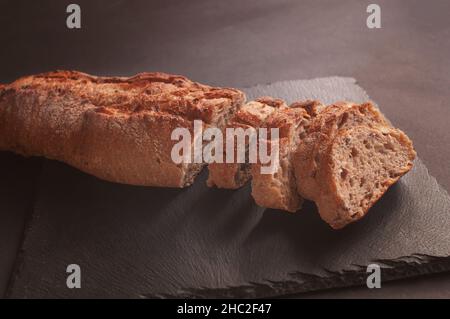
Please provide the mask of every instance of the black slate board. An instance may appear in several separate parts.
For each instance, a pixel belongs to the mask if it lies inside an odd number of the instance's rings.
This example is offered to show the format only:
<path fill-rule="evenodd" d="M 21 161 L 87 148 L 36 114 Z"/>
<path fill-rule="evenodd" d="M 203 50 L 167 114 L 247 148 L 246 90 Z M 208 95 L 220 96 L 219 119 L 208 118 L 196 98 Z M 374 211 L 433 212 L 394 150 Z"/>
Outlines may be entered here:
<path fill-rule="evenodd" d="M 0 152 L 0 256 L 0 270 L 7 270 L 5 271 L 0 271 L 0 298 L 3 298 L 6 291 L 10 275 L 12 273 L 18 249 L 21 245 L 22 241 L 22 233 L 33 206 L 34 191 L 36 187 L 36 182 L 39 176 L 41 160 L 37 158 L 31 159 L 27 159 L 21 156 L 8 152 Z"/>
<path fill-rule="evenodd" d="M 203 172 L 194 185 L 186 189 L 165 189 L 128 186 L 104 182 L 55 161 L 45 161 L 32 220 L 22 247 L 22 251 L 8 295 L 12 297 L 129 297 L 134 298 L 157 297 L 266 297 L 340 286 L 365 283 L 365 265 L 376 262 L 383 266 L 382 279 L 387 280 L 450 269 L 450 209 L 450 199 L 418 158 L 412 171 L 400 180 L 371 210 L 365 219 L 336 232 L 320 220 L 313 204 L 308 202 L 300 213 L 294 214 L 260 208 L 251 199 L 249 186 L 237 191 L 209 189 L 205 186 L 207 171 Z M 290 101 L 303 98 L 319 98 L 327 102 L 345 99 L 357 101 L 368 100 L 367 94 L 352 79 L 335 77 L 311 80 L 283 82 L 247 89 L 248 96 L 271 95 L 281 97 Z M 66 285 L 66 266 L 73 263 L 80 265 L 82 274 L 82 289 L 68 289 Z"/>

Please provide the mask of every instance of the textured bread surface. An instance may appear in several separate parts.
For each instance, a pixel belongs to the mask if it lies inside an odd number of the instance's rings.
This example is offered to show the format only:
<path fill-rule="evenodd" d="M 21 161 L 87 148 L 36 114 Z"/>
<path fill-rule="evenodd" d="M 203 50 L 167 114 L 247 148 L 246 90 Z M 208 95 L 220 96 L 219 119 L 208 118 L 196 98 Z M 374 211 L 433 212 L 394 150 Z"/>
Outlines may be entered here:
<path fill-rule="evenodd" d="M 200 84 L 181 76 L 158 73 L 144 73 L 131 77 L 97 77 L 74 71 L 58 71 L 48 73 L 24 77 L 8 85 L 0 86 L 0 149 L 12 151 L 28 156 L 41 156 L 65 162 L 83 171 L 109 181 L 138 185 L 174 187 L 183 187 L 192 183 L 195 176 L 201 169 L 204 164 L 175 164 L 171 158 L 172 147 L 177 141 L 171 141 L 171 133 L 176 128 L 187 128 L 192 132 L 194 119 L 202 120 L 205 126 L 214 126 L 223 127 L 229 118 L 239 109 L 245 98 L 243 93 L 234 89 L 216 88 Z"/>
<path fill-rule="evenodd" d="M 296 103 L 294 106 L 274 112 L 268 119 L 264 125 L 267 129 L 274 128 L 279 128 L 279 165 L 276 171 L 272 174 L 261 174 L 261 163 L 252 164 L 252 195 L 256 203 L 261 206 L 269 208 L 285 210 L 291 212 L 297 211 L 301 206 L 303 201 L 297 190 L 297 188 L 292 158 L 295 150 L 298 144 L 305 135 L 311 118 L 307 111 L 304 107 L 299 107 L 300 103 Z M 270 150 L 271 143 L 277 141 L 267 140 L 267 149 Z"/>
<path fill-rule="evenodd" d="M 321 103 L 320 101 L 314 100 L 307 100 L 303 101 L 298 101 L 293 103 L 288 107 L 293 108 L 302 108 L 313 118 L 317 116 L 324 111 L 327 107 L 326 105 Z"/>
<path fill-rule="evenodd" d="M 315 198 L 321 218 L 336 229 L 340 228 L 363 217 L 374 204 L 387 190 L 393 184 L 403 175 L 411 169 L 416 155 L 410 140 L 402 131 L 384 126 L 376 127 L 357 126 L 341 130 L 329 145 L 328 150 L 322 160 L 319 178 L 322 186 L 320 195 Z"/>
<path fill-rule="evenodd" d="M 241 187 L 247 183 L 251 178 L 251 172 L 248 155 L 249 140 L 246 138 L 245 142 L 246 154 L 245 163 L 237 163 L 237 139 L 234 140 L 234 163 L 212 163 L 208 165 L 209 174 L 207 182 L 207 186 L 229 189 L 236 189 Z M 256 129 L 262 126 L 265 120 L 276 110 L 288 107 L 283 100 L 265 97 L 260 98 L 249 102 L 240 108 L 231 119 L 225 128 L 240 128 L 244 130 L 252 128 Z M 226 150 L 224 145 L 223 158 L 226 156 Z"/>
<path fill-rule="evenodd" d="M 357 104 L 346 102 L 339 102 L 322 109 L 312 121 L 306 137 L 300 142 L 296 151 L 294 163 L 298 191 L 305 199 L 315 200 L 320 190 L 320 186 L 317 180 L 317 176 L 320 166 L 321 159 L 330 142 L 332 141 L 339 130 L 351 127 L 356 125 L 379 126 L 390 126 L 390 124 L 379 110 L 372 103 Z"/>

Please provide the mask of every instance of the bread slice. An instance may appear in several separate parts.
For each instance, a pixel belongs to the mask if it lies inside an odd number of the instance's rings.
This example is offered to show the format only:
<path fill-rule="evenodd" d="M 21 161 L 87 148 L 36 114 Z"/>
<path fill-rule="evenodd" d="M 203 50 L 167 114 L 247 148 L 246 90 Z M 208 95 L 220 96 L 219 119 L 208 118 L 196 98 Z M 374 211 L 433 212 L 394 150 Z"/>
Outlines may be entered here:
<path fill-rule="evenodd" d="M 247 183 L 251 177 L 248 155 L 248 149 L 249 141 L 247 138 L 245 142 L 246 152 L 246 163 L 237 163 L 237 147 L 235 147 L 235 157 L 233 163 L 212 163 L 208 165 L 209 174 L 207 184 L 210 187 L 214 187 L 230 189 L 236 189 L 241 187 Z M 256 100 L 248 102 L 236 113 L 227 126 L 227 128 L 241 128 L 245 130 L 249 128 L 258 128 L 262 126 L 264 122 L 275 110 L 280 109 L 287 108 L 286 103 L 282 100 L 269 97 L 262 97 Z M 226 150 L 224 146 L 224 159 Z"/>
<path fill-rule="evenodd" d="M 175 187 L 183 187 L 191 184 L 204 163 L 187 163 L 175 164 L 171 158 L 171 150 L 176 141 L 171 140 L 171 134 L 175 128 L 187 128 L 192 132 L 194 119 L 202 120 L 204 125 L 223 127 L 230 117 L 241 107 L 245 98 L 243 93 L 235 89 L 216 88 L 200 84 L 181 76 L 158 73 L 144 73 L 131 77 L 98 77 L 74 71 L 57 71 L 23 78 L 2 87 L 0 95 L 0 149 L 13 151 L 28 156 L 43 156 L 65 162 L 83 171 L 109 181 L 137 185 Z"/>
<path fill-rule="evenodd" d="M 320 195 L 315 198 L 321 218 L 336 229 L 342 228 L 349 223 L 362 218 L 373 205 L 386 191 L 392 185 L 403 175 L 411 169 L 416 154 L 408 137 L 400 130 L 384 126 L 370 127 L 363 125 L 340 130 L 329 146 L 322 160 L 319 178 L 321 185 Z"/>
<path fill-rule="evenodd" d="M 320 186 L 317 180 L 317 175 L 320 168 L 319 163 L 324 152 L 328 147 L 329 142 L 332 141 L 339 130 L 357 125 L 378 126 L 390 126 L 390 124 L 380 111 L 371 103 L 358 104 L 347 102 L 339 102 L 322 109 L 313 120 L 308 129 L 308 134 L 299 144 L 294 156 L 295 175 L 297 182 L 297 188 L 301 196 L 310 200 L 315 200 L 320 190 Z"/>
<path fill-rule="evenodd" d="M 261 171 L 261 163 L 252 164 L 252 195 L 256 203 L 261 206 L 269 208 L 285 210 L 291 212 L 297 211 L 301 206 L 302 200 L 297 191 L 292 158 L 293 153 L 300 140 L 304 137 L 311 119 L 311 117 L 305 109 L 297 104 L 292 107 L 274 112 L 268 119 L 264 125 L 267 128 L 279 128 L 279 141 L 267 141 L 269 151 L 272 142 L 279 142 L 279 166 L 273 174 L 263 174 Z"/>

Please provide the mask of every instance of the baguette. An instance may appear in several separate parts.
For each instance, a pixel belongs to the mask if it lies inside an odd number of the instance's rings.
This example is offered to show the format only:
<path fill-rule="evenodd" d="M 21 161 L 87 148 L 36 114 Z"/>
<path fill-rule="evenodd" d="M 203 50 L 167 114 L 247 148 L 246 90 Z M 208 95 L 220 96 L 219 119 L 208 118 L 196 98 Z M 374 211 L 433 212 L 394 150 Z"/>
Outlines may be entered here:
<path fill-rule="evenodd" d="M 192 183 L 204 164 L 200 163 L 189 163 L 175 164 L 171 158 L 172 146 L 177 142 L 171 140 L 171 133 L 176 128 L 187 128 L 192 132 L 194 119 L 202 120 L 205 126 L 223 127 L 228 120 L 241 106 L 245 99 L 244 94 L 236 89 L 216 88 L 193 82 L 182 76 L 159 73 L 144 73 L 131 77 L 98 77 L 74 71 L 58 71 L 32 76 L 24 77 L 10 84 L 0 86 L 0 150 L 8 150 L 27 156 L 42 156 L 64 162 L 81 170 L 108 181 L 137 185 L 169 187 L 184 187 Z"/>
<path fill-rule="evenodd" d="M 316 101 L 295 102 L 288 107 L 283 100 L 266 97 L 245 104 L 245 95 L 237 89 L 216 88 L 190 81 L 185 77 L 160 73 L 144 73 L 131 77 L 98 77 L 74 71 L 57 71 L 22 78 L 10 84 L 0 84 L 0 150 L 12 151 L 27 156 L 41 156 L 61 161 L 104 180 L 126 184 L 165 187 L 184 187 L 190 185 L 204 166 L 205 162 L 176 164 L 171 157 L 172 148 L 177 142 L 172 140 L 172 132 L 178 128 L 187 128 L 193 137 L 195 120 L 201 120 L 203 127 L 234 128 L 279 128 L 279 140 L 266 140 L 269 151 L 271 143 L 279 143 L 279 164 L 272 174 L 262 174 L 261 163 L 250 164 L 247 157 L 245 163 L 210 163 L 208 186 L 237 189 L 252 178 L 252 196 L 259 206 L 295 212 L 300 208 L 304 198 L 315 201 L 322 219 L 336 229 L 362 218 L 380 197 L 403 175 L 411 169 L 416 154 L 409 138 L 401 131 L 392 127 L 391 123 L 370 103 L 359 104 L 340 102 L 327 107 Z"/>

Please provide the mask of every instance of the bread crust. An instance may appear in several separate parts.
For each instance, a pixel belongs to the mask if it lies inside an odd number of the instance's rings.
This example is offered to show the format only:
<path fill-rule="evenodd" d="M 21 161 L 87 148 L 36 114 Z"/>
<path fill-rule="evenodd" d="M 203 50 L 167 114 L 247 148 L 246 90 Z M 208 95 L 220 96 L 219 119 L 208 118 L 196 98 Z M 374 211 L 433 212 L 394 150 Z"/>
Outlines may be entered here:
<path fill-rule="evenodd" d="M 312 118 L 317 116 L 322 112 L 324 111 L 327 106 L 316 100 L 307 100 L 303 101 L 298 101 L 293 103 L 288 107 L 293 108 L 303 108 Z"/>
<path fill-rule="evenodd" d="M 65 162 L 81 170 L 106 180 L 114 182 L 137 185 L 172 187 L 183 187 L 189 185 L 203 164 L 175 164 L 170 157 L 172 147 L 177 141 L 171 141 L 172 129 L 183 127 L 193 131 L 193 121 L 197 119 L 202 120 L 206 125 L 223 126 L 228 119 L 241 106 L 245 99 L 244 94 L 236 89 L 216 88 L 194 82 L 182 76 L 159 73 L 142 73 L 132 77 L 98 77 L 75 71 L 57 71 L 21 78 L 10 84 L 0 87 L 0 149 L 12 151 L 28 156 L 41 156 Z"/>

